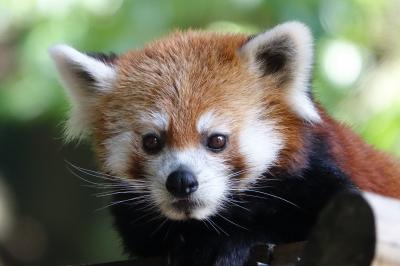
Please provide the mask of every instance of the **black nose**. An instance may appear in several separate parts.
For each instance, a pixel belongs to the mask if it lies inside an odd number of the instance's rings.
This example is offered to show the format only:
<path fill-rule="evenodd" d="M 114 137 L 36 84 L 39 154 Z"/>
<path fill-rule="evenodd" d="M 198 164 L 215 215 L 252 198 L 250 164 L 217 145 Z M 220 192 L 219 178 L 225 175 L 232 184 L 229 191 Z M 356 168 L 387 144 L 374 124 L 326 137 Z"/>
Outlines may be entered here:
<path fill-rule="evenodd" d="M 189 195 L 196 191 L 198 188 L 198 183 L 193 173 L 187 170 L 179 170 L 172 172 L 168 177 L 166 183 L 167 190 L 173 195 L 177 197 L 184 197 Z"/>

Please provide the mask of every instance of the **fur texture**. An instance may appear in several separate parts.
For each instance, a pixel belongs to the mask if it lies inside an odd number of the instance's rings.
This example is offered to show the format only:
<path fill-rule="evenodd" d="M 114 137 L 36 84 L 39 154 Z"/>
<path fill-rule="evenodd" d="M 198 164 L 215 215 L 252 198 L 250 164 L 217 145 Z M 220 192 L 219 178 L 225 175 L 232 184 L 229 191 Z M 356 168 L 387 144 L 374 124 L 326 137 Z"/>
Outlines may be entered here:
<path fill-rule="evenodd" d="M 125 186 L 125 193 L 114 193 L 112 212 L 128 253 L 141 256 L 165 256 L 171 265 L 243 265 L 252 245 L 262 242 L 281 243 L 305 239 L 321 208 L 337 191 L 362 189 L 400 198 L 400 167 L 393 159 L 369 146 L 347 128 L 333 120 L 312 100 L 310 88 L 312 61 L 312 37 L 307 27 L 296 21 L 277 26 L 252 38 L 238 34 L 220 34 L 196 31 L 178 32 L 147 45 L 141 50 L 133 50 L 117 57 L 91 56 L 65 46 L 53 48 L 51 53 L 72 100 L 74 109 L 69 126 L 69 136 L 79 137 L 82 132 L 90 133 L 100 165 L 113 181 Z M 170 194 L 165 184 L 170 173 L 183 168 L 191 172 L 198 182 L 198 189 L 183 199 Z M 222 149 L 211 149 L 210 142 L 214 135 L 225 141 Z M 157 148 L 157 152 L 146 152 L 145 136 L 150 136 L 149 144 Z"/>

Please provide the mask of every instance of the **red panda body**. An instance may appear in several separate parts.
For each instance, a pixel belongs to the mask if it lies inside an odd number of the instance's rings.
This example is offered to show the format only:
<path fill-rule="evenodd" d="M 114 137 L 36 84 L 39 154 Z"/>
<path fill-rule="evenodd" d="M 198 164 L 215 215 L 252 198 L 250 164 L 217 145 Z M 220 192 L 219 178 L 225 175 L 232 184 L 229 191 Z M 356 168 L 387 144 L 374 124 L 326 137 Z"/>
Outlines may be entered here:
<path fill-rule="evenodd" d="M 369 146 L 347 128 L 334 121 L 312 99 L 310 88 L 312 57 L 312 40 L 309 30 L 299 22 L 285 23 L 253 37 L 237 34 L 221 34 L 192 31 L 176 33 L 148 45 L 143 49 L 112 57 L 81 53 L 65 45 L 53 47 L 51 53 L 73 103 L 66 135 L 71 138 L 90 135 L 105 178 L 114 184 L 112 213 L 128 254 L 143 256 L 166 256 L 170 265 L 244 265 L 252 245 L 259 243 L 277 243 L 304 240 L 322 207 L 337 192 L 345 190 L 356 191 L 360 189 L 400 198 L 400 167 L 393 159 Z"/>
<path fill-rule="evenodd" d="M 324 136 L 329 143 L 331 154 L 345 174 L 349 176 L 354 183 L 362 190 L 376 193 L 390 197 L 400 198 L 400 163 L 386 153 L 377 150 L 363 141 L 363 140 L 348 128 L 324 114 L 323 119 L 324 123 L 315 127 L 315 132 Z"/>

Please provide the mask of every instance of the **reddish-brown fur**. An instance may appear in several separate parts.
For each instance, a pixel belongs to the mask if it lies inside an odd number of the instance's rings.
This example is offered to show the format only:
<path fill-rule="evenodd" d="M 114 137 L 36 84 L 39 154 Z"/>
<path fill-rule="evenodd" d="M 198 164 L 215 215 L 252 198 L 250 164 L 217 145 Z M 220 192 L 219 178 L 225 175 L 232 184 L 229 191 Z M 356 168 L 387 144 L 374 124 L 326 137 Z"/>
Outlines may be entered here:
<path fill-rule="evenodd" d="M 101 98 L 95 107 L 95 117 L 93 134 L 100 160 L 104 162 L 105 154 L 103 141 L 124 128 L 140 133 L 142 123 L 138 114 L 159 109 L 161 105 L 171 118 L 167 134 L 167 145 L 178 148 L 198 145 L 201 137 L 196 130 L 196 122 L 201 114 L 211 108 L 235 118 L 234 126 L 240 127 L 246 116 L 244 111 L 261 104 L 265 107 L 265 116 L 274 120 L 278 129 L 284 137 L 285 147 L 280 153 L 276 168 L 295 169 L 306 165 L 304 149 L 308 144 L 308 136 L 313 132 L 327 137 L 332 148 L 332 153 L 344 172 L 353 178 L 354 182 L 362 189 L 400 198 L 400 166 L 384 153 L 376 151 L 347 128 L 334 121 L 320 109 L 323 122 L 313 126 L 304 122 L 294 114 L 284 100 L 285 91 L 280 82 L 271 77 L 259 77 L 249 71 L 238 56 L 238 49 L 248 38 L 243 35 L 222 35 L 214 33 L 192 32 L 178 33 L 147 46 L 141 51 L 131 51 L 117 59 L 118 74 L 117 86 L 113 92 Z M 241 169 L 245 168 L 244 160 L 241 155 L 234 152 L 237 148 L 237 139 L 231 139 L 231 156 L 227 160 L 234 168 Z M 136 163 L 147 159 L 145 154 L 136 154 Z M 135 169 L 132 173 L 134 178 L 137 174 Z M 135 145 L 139 145 L 137 139 Z"/>
<path fill-rule="evenodd" d="M 332 148 L 332 154 L 341 168 L 347 175 L 352 177 L 353 181 L 363 190 L 369 191 L 392 197 L 400 198 L 400 164 L 387 154 L 383 152 L 375 150 L 373 147 L 366 143 L 358 136 L 347 127 L 335 121 L 323 112 L 322 112 L 324 123 L 316 126 L 314 130 L 319 134 L 326 136 Z"/>

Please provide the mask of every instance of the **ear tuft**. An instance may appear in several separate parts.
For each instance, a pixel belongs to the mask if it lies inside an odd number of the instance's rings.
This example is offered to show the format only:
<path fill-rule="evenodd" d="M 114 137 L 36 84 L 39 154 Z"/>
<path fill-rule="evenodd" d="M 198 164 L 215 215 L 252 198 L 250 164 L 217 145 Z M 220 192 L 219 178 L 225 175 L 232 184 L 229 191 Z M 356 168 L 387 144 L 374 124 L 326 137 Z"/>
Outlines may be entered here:
<path fill-rule="evenodd" d="M 58 44 L 48 50 L 57 68 L 60 78 L 63 83 L 67 93 L 70 98 L 72 107 L 69 120 L 66 129 L 66 136 L 67 140 L 79 138 L 83 135 L 86 135 L 89 130 L 92 110 L 91 107 L 99 95 L 109 92 L 112 89 L 116 79 L 116 69 L 115 65 L 117 58 L 116 54 L 108 55 L 97 53 L 82 53 L 67 45 L 63 44 Z"/>
<path fill-rule="evenodd" d="M 293 62 L 293 59 L 302 61 L 302 63 L 309 69 L 312 63 L 312 47 L 313 45 L 311 32 L 305 25 L 299 22 L 287 22 L 271 29 L 252 38 L 241 47 L 241 54 L 249 60 L 253 65 L 253 67 L 263 75 L 273 74 L 281 70 L 289 64 Z"/>
<path fill-rule="evenodd" d="M 85 54 L 95 59 L 104 63 L 105 64 L 112 66 L 115 62 L 117 58 L 117 56 L 116 54 L 111 52 L 112 53 L 106 54 L 107 53 L 91 52 L 86 52 Z"/>
<path fill-rule="evenodd" d="M 71 88 L 79 86 L 83 90 L 93 89 L 95 91 L 104 91 L 111 89 L 116 76 L 116 72 L 114 64 L 117 58 L 115 54 L 108 55 L 97 53 L 82 53 L 67 45 L 63 44 L 53 46 L 49 50 L 49 52 L 65 85 L 69 89 L 78 89 L 76 88 Z"/>
<path fill-rule="evenodd" d="M 287 91 L 287 100 L 289 104 L 296 113 L 306 121 L 317 122 L 321 119 L 311 99 L 309 90 L 313 60 L 313 44 L 311 32 L 305 25 L 299 22 L 287 22 L 271 29 L 252 38 L 240 48 L 240 54 L 247 63 L 251 71 L 256 73 L 263 77 L 268 76 L 276 80 L 277 84 Z"/>

